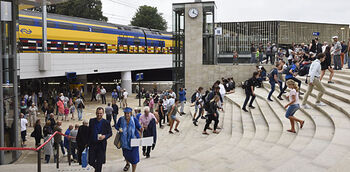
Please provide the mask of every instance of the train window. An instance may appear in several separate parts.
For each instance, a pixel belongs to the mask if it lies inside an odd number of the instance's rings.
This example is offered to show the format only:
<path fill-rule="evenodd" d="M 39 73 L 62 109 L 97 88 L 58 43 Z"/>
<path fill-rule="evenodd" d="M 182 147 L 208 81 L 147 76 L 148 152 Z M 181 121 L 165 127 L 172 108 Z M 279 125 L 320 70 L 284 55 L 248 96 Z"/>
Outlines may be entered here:
<path fill-rule="evenodd" d="M 90 31 L 90 30 L 89 26 L 83 25 L 76 25 L 77 30 L 80 31 Z"/>
<path fill-rule="evenodd" d="M 49 21 L 48 19 L 47 23 L 47 27 L 50 28 L 56 28 L 56 23 L 53 21 Z M 39 26 L 42 26 L 42 21 L 40 19 L 39 23 Z"/>
<path fill-rule="evenodd" d="M 92 30 L 94 32 L 96 32 L 103 33 L 103 29 L 100 27 L 94 27 L 93 25 Z"/>
<path fill-rule="evenodd" d="M 73 24 L 65 23 L 61 22 L 57 23 L 59 24 L 59 28 L 62 29 L 66 29 L 73 30 L 74 28 Z"/>
<path fill-rule="evenodd" d="M 134 45 L 140 45 L 140 41 L 141 43 L 140 39 L 136 38 L 138 39 L 134 39 Z"/>
<path fill-rule="evenodd" d="M 34 25 L 34 23 L 35 23 L 33 19 L 27 18 L 20 18 L 19 22 L 21 26 L 22 25 Z"/>

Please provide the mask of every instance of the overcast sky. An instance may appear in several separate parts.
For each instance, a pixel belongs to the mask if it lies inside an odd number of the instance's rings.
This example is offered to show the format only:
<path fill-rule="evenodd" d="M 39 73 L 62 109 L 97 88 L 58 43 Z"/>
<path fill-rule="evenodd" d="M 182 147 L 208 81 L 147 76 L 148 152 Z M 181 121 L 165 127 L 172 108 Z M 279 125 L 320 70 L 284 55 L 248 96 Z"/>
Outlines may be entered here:
<path fill-rule="evenodd" d="M 333 23 L 350 24 L 350 0 L 215 0 L 217 11 L 216 22 L 248 21 L 271 20 L 282 20 L 295 21 L 314 22 Z M 131 19 L 135 13 L 138 6 L 145 5 L 153 6 L 157 7 L 159 12 L 163 13 L 163 17 L 168 21 L 168 31 L 171 31 L 172 17 L 172 3 L 187 2 L 192 2 L 195 0 L 101 0 L 103 5 L 103 14 L 109 18 L 109 22 L 126 25 L 130 24 Z"/>

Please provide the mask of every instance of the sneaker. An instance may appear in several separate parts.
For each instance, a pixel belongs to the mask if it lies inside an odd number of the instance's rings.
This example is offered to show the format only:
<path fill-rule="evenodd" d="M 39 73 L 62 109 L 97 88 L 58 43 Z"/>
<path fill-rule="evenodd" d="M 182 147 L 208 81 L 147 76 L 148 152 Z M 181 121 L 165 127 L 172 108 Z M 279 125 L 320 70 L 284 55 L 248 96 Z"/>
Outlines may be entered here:
<path fill-rule="evenodd" d="M 174 129 L 174 131 L 179 132 L 179 130 L 178 129 Z"/>
<path fill-rule="evenodd" d="M 334 84 L 334 82 L 332 81 L 328 81 L 328 84 Z"/>
<path fill-rule="evenodd" d="M 248 112 L 248 110 L 244 108 L 242 108 L 243 111 Z"/>
<path fill-rule="evenodd" d="M 266 100 L 273 102 L 273 100 L 269 98 Z"/>
<path fill-rule="evenodd" d="M 169 134 L 175 134 L 171 131 L 169 131 Z"/>
<path fill-rule="evenodd" d="M 302 105 L 302 108 L 307 109 L 311 109 L 311 107 L 310 106 L 306 104 L 307 105 Z"/>
<path fill-rule="evenodd" d="M 68 155 L 66 151 L 63 155 L 63 156 L 67 156 Z"/>
<path fill-rule="evenodd" d="M 279 96 L 278 98 L 277 96 L 278 99 L 282 101 L 283 99 L 283 98 Z"/>
<path fill-rule="evenodd" d="M 201 119 L 207 119 L 203 116 L 201 116 Z"/>
<path fill-rule="evenodd" d="M 252 108 L 250 109 L 254 109 L 256 108 L 252 105 L 248 107 Z"/>
<path fill-rule="evenodd" d="M 322 102 L 320 102 L 315 104 L 318 106 L 326 106 L 326 104 Z"/>
<path fill-rule="evenodd" d="M 196 122 L 194 120 L 193 124 L 196 126 L 198 126 Z"/>

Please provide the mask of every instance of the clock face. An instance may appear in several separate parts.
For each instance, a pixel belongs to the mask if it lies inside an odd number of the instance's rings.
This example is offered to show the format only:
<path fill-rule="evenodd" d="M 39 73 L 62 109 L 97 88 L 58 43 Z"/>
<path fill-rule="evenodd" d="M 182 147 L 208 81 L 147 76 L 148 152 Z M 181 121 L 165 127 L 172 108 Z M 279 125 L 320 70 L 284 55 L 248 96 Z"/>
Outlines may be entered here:
<path fill-rule="evenodd" d="M 199 14 L 198 9 L 194 8 L 190 8 L 192 9 L 189 9 L 188 13 L 191 18 L 196 18 L 198 15 Z"/>

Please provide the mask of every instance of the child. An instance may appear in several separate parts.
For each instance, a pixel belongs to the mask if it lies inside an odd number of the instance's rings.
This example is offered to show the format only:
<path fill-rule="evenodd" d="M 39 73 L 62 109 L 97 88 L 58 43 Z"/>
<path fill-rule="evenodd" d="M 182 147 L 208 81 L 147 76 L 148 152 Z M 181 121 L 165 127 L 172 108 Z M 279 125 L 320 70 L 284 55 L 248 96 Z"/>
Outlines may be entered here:
<path fill-rule="evenodd" d="M 65 121 L 70 121 L 68 120 L 67 119 L 69 113 L 69 109 L 68 106 L 63 107 L 65 108 L 64 111 Z"/>
<path fill-rule="evenodd" d="M 73 120 L 75 120 L 74 116 L 75 110 L 75 106 L 73 102 L 70 102 L 70 112 L 72 117 L 70 118 Z"/>
<path fill-rule="evenodd" d="M 291 125 L 291 129 L 286 131 L 296 133 L 294 124 L 295 122 L 296 121 L 300 123 L 300 129 L 302 129 L 305 122 L 295 117 L 294 116 L 295 113 L 300 107 L 298 100 L 299 102 L 299 88 L 295 81 L 293 80 L 288 80 L 286 83 L 288 87 L 290 90 L 289 94 L 287 97 L 288 100 L 289 98 L 289 103 L 284 107 L 287 108 L 286 115 L 285 115 L 290 121 Z"/>

